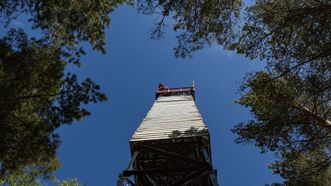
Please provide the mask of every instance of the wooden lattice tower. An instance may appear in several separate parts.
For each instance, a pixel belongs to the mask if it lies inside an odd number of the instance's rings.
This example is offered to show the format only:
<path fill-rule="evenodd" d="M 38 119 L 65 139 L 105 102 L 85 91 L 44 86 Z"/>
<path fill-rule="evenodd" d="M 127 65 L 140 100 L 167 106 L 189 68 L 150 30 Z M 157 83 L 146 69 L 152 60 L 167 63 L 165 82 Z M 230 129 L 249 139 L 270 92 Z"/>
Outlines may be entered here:
<path fill-rule="evenodd" d="M 161 84 L 156 94 L 156 100 L 149 112 L 135 132 L 130 141 L 130 147 L 132 158 L 127 167 L 120 175 L 117 185 L 122 186 L 124 182 L 134 185 L 142 186 L 157 185 L 174 185 L 197 186 L 218 186 L 216 171 L 212 168 L 210 138 L 209 133 L 195 104 L 195 90 L 194 83 L 192 87 L 172 88 L 165 88 Z M 130 176 L 134 176 L 134 181 L 129 179 Z"/>

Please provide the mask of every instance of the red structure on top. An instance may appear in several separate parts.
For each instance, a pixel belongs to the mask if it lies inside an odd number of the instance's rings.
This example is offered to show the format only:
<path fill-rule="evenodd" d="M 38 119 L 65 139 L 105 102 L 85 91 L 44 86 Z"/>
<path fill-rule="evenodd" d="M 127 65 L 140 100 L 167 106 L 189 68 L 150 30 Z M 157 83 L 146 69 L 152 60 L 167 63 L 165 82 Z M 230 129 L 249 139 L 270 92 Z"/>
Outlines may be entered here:
<path fill-rule="evenodd" d="M 162 84 L 164 83 L 160 83 L 159 86 L 158 90 L 156 92 L 156 99 L 161 96 L 165 96 L 182 95 L 191 95 L 195 100 L 195 90 L 194 83 L 193 81 L 192 87 L 185 87 L 171 88 L 167 88 Z"/>

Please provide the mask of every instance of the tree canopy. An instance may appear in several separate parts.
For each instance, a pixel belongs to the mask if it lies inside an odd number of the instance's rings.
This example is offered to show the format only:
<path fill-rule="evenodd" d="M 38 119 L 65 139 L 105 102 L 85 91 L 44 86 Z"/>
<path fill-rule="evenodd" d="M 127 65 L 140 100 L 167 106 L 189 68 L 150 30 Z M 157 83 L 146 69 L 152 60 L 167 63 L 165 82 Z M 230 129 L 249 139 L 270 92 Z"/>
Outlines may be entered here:
<path fill-rule="evenodd" d="M 161 39 L 165 33 L 163 28 L 167 26 L 166 18 L 170 16 L 173 30 L 179 34 L 176 37 L 178 41 L 178 45 L 174 49 L 176 57 L 184 57 L 191 56 L 191 53 L 197 50 L 202 49 L 205 45 L 209 46 L 215 42 L 221 45 L 227 45 L 235 38 L 235 27 L 239 17 L 242 3 L 241 0 L 197 0 L 193 1 L 179 0 L 160 0 L 156 1 L 152 0 L 139 0 L 137 7 L 140 13 L 148 15 L 158 15 L 158 19 L 152 29 L 151 36 L 154 39 Z"/>
<path fill-rule="evenodd" d="M 71 63 L 80 64 L 80 56 L 85 53 L 79 42 L 88 41 L 95 50 L 105 53 L 105 30 L 110 24 L 109 14 L 120 4 L 128 2 L 123 0 L 85 1 L 43 1 L 37 0 L 20 1 L 5 0 L 0 2 L 0 20 L 1 26 L 9 28 L 9 32 L 0 39 L 0 175 L 1 183 L 21 185 L 23 179 L 31 185 L 36 184 L 36 178 L 43 176 L 47 178 L 61 165 L 53 161 L 56 157 L 56 151 L 60 142 L 60 136 L 54 131 L 63 124 L 70 124 L 90 114 L 83 105 L 92 102 L 106 101 L 106 97 L 100 90 L 100 86 L 96 84 L 89 78 L 83 81 L 79 81 L 77 75 L 70 73 L 65 73 L 66 66 Z M 10 22 L 20 16 L 26 16 L 32 29 L 40 31 L 40 39 L 31 38 L 22 30 L 10 29 Z"/>
<path fill-rule="evenodd" d="M 330 49 L 331 19 L 329 15 L 331 8 L 329 1 L 301 1 L 297 0 L 285 1 L 257 0 L 255 4 L 247 8 L 247 18 L 238 41 L 232 45 L 237 51 L 251 58 L 260 58 L 267 62 L 267 71 L 254 73 L 248 76 L 241 89 L 243 94 L 238 103 L 250 108 L 254 118 L 246 123 L 242 123 L 236 126 L 233 131 L 239 135 L 237 143 L 251 143 L 261 148 L 263 152 L 270 150 L 279 154 L 281 158 L 269 166 L 274 172 L 281 175 L 287 185 L 330 185 L 331 137 L 331 109 L 330 104 L 331 86 L 331 56 Z"/>
<path fill-rule="evenodd" d="M 233 131 L 239 135 L 236 142 L 241 143 L 252 143 L 261 148 L 262 152 L 271 151 L 278 152 L 282 159 L 270 165 L 273 170 L 284 178 L 290 180 L 312 180 L 312 178 L 318 176 L 330 167 L 330 127 L 328 126 L 325 114 L 328 115 L 328 105 L 323 98 L 325 97 L 324 93 L 316 89 L 316 86 L 324 86 L 321 84 L 314 85 L 308 80 L 302 80 L 298 75 L 288 74 L 282 78 L 275 79 L 269 74 L 265 72 L 259 72 L 250 76 L 242 88 L 244 94 L 237 103 L 249 107 L 255 118 L 243 124 L 237 125 Z M 308 164 L 302 165 L 305 162 L 297 159 L 305 159 Z"/>
<path fill-rule="evenodd" d="M 23 14 L 29 17 L 29 21 L 33 29 L 37 29 L 41 30 L 43 34 L 50 38 L 54 44 L 58 44 L 62 46 L 66 46 L 75 50 L 80 41 L 87 41 L 92 45 L 94 49 L 105 52 L 105 28 L 109 27 L 111 20 L 109 14 L 120 5 L 124 3 L 130 3 L 130 0 L 87 0 L 81 1 L 73 0 L 69 1 L 63 0 L 52 1 L 34 0 L 21 1 L 19 0 L 2 0 L 0 3 L 0 14 L 2 21 L 8 24 L 12 20 Z"/>
<path fill-rule="evenodd" d="M 106 96 L 99 91 L 100 87 L 88 78 L 82 82 L 78 81 L 76 75 L 68 73 L 64 73 L 66 54 L 59 48 L 54 46 L 46 41 L 40 40 L 29 40 L 23 32 L 16 30 L 11 30 L 7 36 L 0 40 L 0 104 L 2 108 L 0 112 L 0 158 L 1 162 L 0 167 L 1 177 L 5 177 L 13 171 L 24 169 L 28 166 L 39 166 L 39 162 L 46 162 L 51 159 L 56 157 L 56 150 L 60 141 L 58 134 L 54 130 L 64 124 L 70 124 L 75 120 L 79 120 L 83 117 L 90 114 L 82 105 L 91 102 L 96 102 L 105 100 Z"/>

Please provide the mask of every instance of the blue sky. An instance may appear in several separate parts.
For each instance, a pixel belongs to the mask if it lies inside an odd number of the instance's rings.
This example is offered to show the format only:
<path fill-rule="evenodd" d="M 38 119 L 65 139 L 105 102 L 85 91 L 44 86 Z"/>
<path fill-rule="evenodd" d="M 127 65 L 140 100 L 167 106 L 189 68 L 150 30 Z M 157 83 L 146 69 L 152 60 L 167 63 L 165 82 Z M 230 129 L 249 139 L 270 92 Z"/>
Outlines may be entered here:
<path fill-rule="evenodd" d="M 81 78 L 89 77 L 101 85 L 102 89 L 109 98 L 107 102 L 87 106 L 93 115 L 69 126 L 63 126 L 59 131 L 62 141 L 58 153 L 63 165 L 56 173 L 59 178 L 63 179 L 76 177 L 87 185 L 100 186 L 115 185 L 118 175 L 126 166 L 130 158 L 129 141 L 133 133 L 143 119 L 155 100 L 155 91 L 159 82 L 163 82 L 168 87 L 190 86 L 194 79 L 196 87 L 196 103 L 211 134 L 213 166 L 218 170 L 218 179 L 221 186 L 255 186 L 282 180 L 267 168 L 267 164 L 272 162 L 275 158 L 271 153 L 261 155 L 259 149 L 251 145 L 234 144 L 235 135 L 230 131 L 234 125 L 248 120 L 252 117 L 246 108 L 234 104 L 234 100 L 239 99 L 238 88 L 246 73 L 262 69 L 264 64 L 260 61 L 253 61 L 229 51 L 224 51 L 218 46 L 208 47 L 193 54 L 193 58 L 181 59 L 176 59 L 172 48 L 176 46 L 175 33 L 168 29 L 164 39 L 158 41 L 149 39 L 149 33 L 156 17 L 139 15 L 134 8 L 124 6 L 115 11 L 112 15 L 112 21 L 111 28 L 107 30 L 107 55 L 88 49 L 87 55 L 83 57 L 82 68 L 72 68 Z M 16 27 L 24 27 L 24 21 L 17 20 Z"/>
<path fill-rule="evenodd" d="M 259 61 L 251 61 L 232 52 L 222 50 L 219 46 L 213 46 L 194 53 L 193 58 L 181 59 L 175 59 L 172 48 L 176 45 L 175 34 L 169 29 L 164 39 L 158 41 L 149 39 L 149 33 L 156 17 L 138 15 L 135 9 L 130 7 L 121 7 L 112 14 L 112 26 L 107 32 L 107 54 L 103 55 L 91 50 L 83 59 L 83 67 L 75 70 L 81 77 L 90 77 L 101 85 L 103 90 L 109 97 L 108 102 L 89 106 L 93 114 L 82 121 L 71 126 L 64 126 L 60 131 L 62 143 L 58 152 L 63 165 L 57 173 L 58 177 L 63 178 L 77 177 L 81 181 L 89 185 L 115 185 L 118 175 L 126 166 L 130 159 L 129 140 L 155 100 L 154 95 L 159 82 L 163 82 L 167 86 L 171 87 L 184 86 L 190 86 L 194 79 L 196 86 L 196 102 L 211 135 L 212 147 L 213 166 L 218 169 L 218 178 L 221 185 L 228 186 L 254 186 L 281 180 L 278 176 L 273 175 L 266 165 L 274 160 L 273 154 L 261 155 L 258 149 L 250 145 L 238 145 L 234 143 L 235 136 L 230 130 L 235 124 L 249 120 L 251 116 L 247 109 L 233 103 L 239 97 L 238 88 L 246 73 L 261 69 L 264 64 Z"/>

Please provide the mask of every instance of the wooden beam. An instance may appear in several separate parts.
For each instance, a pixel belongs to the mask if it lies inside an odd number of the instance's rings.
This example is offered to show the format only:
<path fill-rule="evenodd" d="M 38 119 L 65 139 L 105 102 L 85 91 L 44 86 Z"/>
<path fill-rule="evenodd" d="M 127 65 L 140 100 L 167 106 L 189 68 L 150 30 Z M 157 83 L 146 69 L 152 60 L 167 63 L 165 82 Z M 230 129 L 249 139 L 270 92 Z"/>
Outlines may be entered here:
<path fill-rule="evenodd" d="M 132 175 L 137 175 L 154 174 L 160 174 L 173 173 L 187 171 L 196 171 L 194 170 L 205 168 L 203 169 L 209 170 L 213 168 L 209 165 L 207 166 L 200 166 L 182 167 L 173 168 L 157 169 L 153 169 L 135 170 L 127 170 L 123 171 L 123 175 L 124 177 L 128 177 Z"/>
<path fill-rule="evenodd" d="M 161 149 L 153 147 L 146 145 L 140 145 L 140 147 L 146 150 L 148 150 L 155 153 L 155 152 L 172 158 L 173 159 L 180 160 L 195 164 L 200 165 L 207 166 L 211 165 L 207 162 L 190 158 L 187 157 L 176 153 L 175 152 L 171 152 Z"/>
<path fill-rule="evenodd" d="M 131 159 L 126 169 L 124 170 L 129 170 L 133 164 L 136 159 L 138 155 L 138 151 L 135 151 L 131 158 Z"/>

